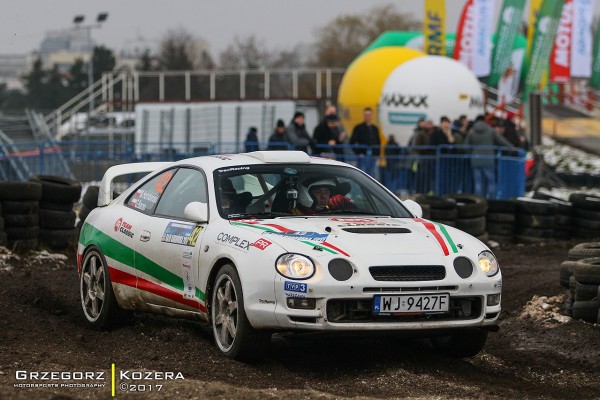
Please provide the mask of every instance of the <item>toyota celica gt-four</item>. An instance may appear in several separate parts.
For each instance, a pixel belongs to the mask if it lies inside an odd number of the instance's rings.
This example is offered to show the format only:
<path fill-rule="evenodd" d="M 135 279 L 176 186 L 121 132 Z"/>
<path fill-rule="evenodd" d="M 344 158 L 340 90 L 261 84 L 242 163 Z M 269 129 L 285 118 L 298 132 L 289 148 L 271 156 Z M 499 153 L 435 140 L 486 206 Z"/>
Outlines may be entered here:
<path fill-rule="evenodd" d="M 81 304 L 86 319 L 96 329 L 106 329 L 136 310 L 205 320 L 211 324 L 216 345 L 226 356 L 245 361 L 256 360 L 265 354 L 273 332 L 357 331 L 362 332 L 389 331 L 431 338 L 434 348 L 451 357 L 469 357 L 481 352 L 489 331 L 495 331 L 500 310 L 502 280 L 498 262 L 489 248 L 477 239 L 457 229 L 424 219 L 420 205 L 411 200 L 402 201 L 373 178 L 349 164 L 309 156 L 302 152 L 262 151 L 244 154 L 204 156 L 170 163 L 123 164 L 107 169 L 99 188 L 98 207 L 90 213 L 82 227 L 77 249 Z M 113 181 L 120 175 L 151 172 L 113 200 Z"/>

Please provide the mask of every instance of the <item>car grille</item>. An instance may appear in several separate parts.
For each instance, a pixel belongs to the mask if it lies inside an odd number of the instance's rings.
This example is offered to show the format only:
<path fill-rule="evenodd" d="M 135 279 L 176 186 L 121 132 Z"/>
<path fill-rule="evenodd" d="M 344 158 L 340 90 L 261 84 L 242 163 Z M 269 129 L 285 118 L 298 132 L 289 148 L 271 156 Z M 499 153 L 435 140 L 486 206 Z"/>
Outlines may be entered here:
<path fill-rule="evenodd" d="M 406 315 L 376 315 L 372 313 L 372 299 L 332 299 L 327 302 L 327 318 L 330 323 L 368 323 L 413 322 L 471 320 L 480 318 L 482 313 L 482 299 L 479 297 L 450 297 L 449 312 L 438 314 Z"/>
<path fill-rule="evenodd" d="M 368 268 L 373 278 L 378 281 L 432 281 L 445 279 L 446 274 L 444 265 L 407 265 L 405 266 L 373 266 Z"/>

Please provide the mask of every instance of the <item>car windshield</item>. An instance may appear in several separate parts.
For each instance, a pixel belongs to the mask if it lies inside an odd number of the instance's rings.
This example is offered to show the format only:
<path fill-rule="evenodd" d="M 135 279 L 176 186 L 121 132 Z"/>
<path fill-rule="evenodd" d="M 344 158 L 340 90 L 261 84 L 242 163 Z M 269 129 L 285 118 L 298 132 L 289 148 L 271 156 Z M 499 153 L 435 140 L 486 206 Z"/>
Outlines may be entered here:
<path fill-rule="evenodd" d="M 336 215 L 362 215 L 400 217 L 408 218 L 412 217 L 397 198 L 385 190 L 374 180 L 360 171 L 345 166 L 292 164 L 266 164 L 223 168 L 214 172 L 215 191 L 220 214 L 224 218 L 230 219 L 243 218 L 273 218 L 285 216 Z"/>

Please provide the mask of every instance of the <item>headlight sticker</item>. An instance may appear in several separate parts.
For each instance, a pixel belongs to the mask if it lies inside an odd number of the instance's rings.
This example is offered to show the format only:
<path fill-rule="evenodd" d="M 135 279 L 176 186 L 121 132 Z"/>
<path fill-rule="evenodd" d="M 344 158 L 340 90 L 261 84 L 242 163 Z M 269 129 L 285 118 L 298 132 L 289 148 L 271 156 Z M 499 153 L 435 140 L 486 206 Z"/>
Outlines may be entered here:
<path fill-rule="evenodd" d="M 297 282 L 285 281 L 284 284 L 284 289 L 286 292 L 290 292 L 307 293 L 308 289 L 308 284 L 304 283 Z"/>

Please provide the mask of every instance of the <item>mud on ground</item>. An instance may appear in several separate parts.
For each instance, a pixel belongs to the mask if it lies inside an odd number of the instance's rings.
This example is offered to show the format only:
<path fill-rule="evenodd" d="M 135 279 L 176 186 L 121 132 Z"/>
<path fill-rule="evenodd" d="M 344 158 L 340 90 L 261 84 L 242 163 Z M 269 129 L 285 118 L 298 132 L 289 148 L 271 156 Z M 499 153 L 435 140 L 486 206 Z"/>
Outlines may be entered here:
<path fill-rule="evenodd" d="M 472 359 L 448 359 L 435 354 L 426 340 L 409 340 L 398 336 L 358 337 L 296 336 L 276 335 L 266 361 L 256 365 L 246 365 L 221 356 L 212 341 L 209 328 L 201 323 L 137 314 L 133 323 L 108 332 L 97 332 L 87 328 L 80 309 L 77 272 L 72 251 L 64 257 L 46 254 L 15 257 L 0 251 L 0 399 L 111 399 L 111 364 L 115 363 L 117 376 L 122 371 L 151 371 L 180 373 L 184 380 L 128 381 L 147 393 L 122 392 L 116 386 L 116 398 L 181 399 L 338 399 L 342 398 L 369 399 L 409 398 L 414 399 L 600 399 L 600 325 L 567 319 L 558 311 L 564 290 L 559 285 L 559 266 L 566 258 L 568 249 L 579 242 L 556 242 L 542 245 L 515 245 L 495 250 L 501 264 L 504 280 L 500 332 L 490 335 L 484 351 Z M 26 388 L 13 385 L 37 383 L 82 384 L 82 380 L 16 380 L 16 371 L 101 372 L 106 373 L 103 388 L 59 387 Z"/>

